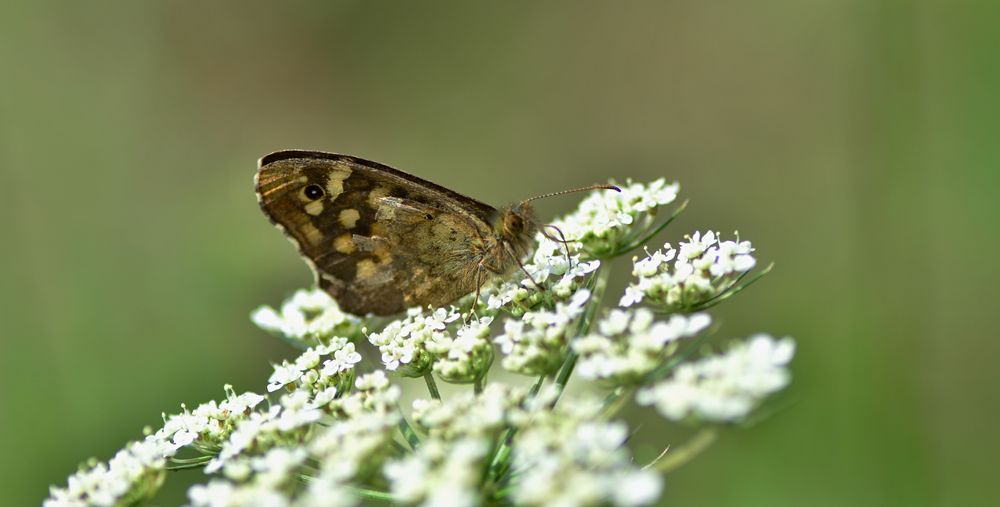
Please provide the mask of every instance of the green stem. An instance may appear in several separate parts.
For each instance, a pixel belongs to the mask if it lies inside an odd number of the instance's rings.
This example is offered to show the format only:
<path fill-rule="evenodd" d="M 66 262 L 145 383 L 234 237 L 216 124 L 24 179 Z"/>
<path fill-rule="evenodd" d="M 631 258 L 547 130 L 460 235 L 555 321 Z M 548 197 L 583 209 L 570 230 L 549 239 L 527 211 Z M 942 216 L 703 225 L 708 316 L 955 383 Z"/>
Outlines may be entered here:
<path fill-rule="evenodd" d="M 397 408 L 400 413 L 400 419 L 398 426 L 401 434 L 413 450 L 416 450 L 420 443 L 420 438 L 406 419 L 401 410 Z"/>
<path fill-rule="evenodd" d="M 551 403 L 554 407 L 566 386 L 575 366 L 577 355 L 574 351 L 570 350 L 564 362 L 559 371 L 554 383 L 556 387 L 556 393 L 555 397 Z"/>
<path fill-rule="evenodd" d="M 427 372 L 423 377 L 426 383 L 431 396 L 433 398 L 437 400 L 441 400 L 441 398 L 436 382 L 433 377 L 431 372 Z"/>
<path fill-rule="evenodd" d="M 532 386 L 529 391 L 528 396 L 530 398 L 534 398 L 540 390 L 540 389 L 544 382 L 546 375 L 542 374 L 544 375 L 540 375 L 536 382 Z"/>
<path fill-rule="evenodd" d="M 497 480 L 503 476 L 509 467 L 509 458 L 511 453 L 512 441 L 517 431 L 515 427 L 508 427 L 499 440 L 499 445 L 494 453 L 489 467 L 493 480 Z M 539 376 L 535 383 L 531 387 L 528 394 L 528 399 L 534 398 L 540 390 L 547 376 L 544 374 Z"/>
<path fill-rule="evenodd" d="M 632 394 L 637 389 L 634 387 L 619 387 L 605 398 L 604 407 L 602 410 L 601 414 L 604 419 L 609 419 L 615 416 L 625 405 L 630 399 Z"/>
<path fill-rule="evenodd" d="M 206 463 L 215 457 L 213 456 L 199 456 L 191 458 L 182 458 L 172 457 L 168 459 L 174 463 L 181 464 L 202 463 Z"/>
<path fill-rule="evenodd" d="M 549 406 L 551 410 L 555 406 L 562 394 L 575 367 L 577 356 L 571 345 L 575 339 L 588 333 L 593 322 L 596 312 L 601 305 L 609 274 L 611 270 L 603 266 L 595 277 L 592 296 L 582 316 L 575 334 L 568 342 L 568 352 L 563 364 L 557 374 L 554 384 L 556 388 L 556 394 Z"/>
<path fill-rule="evenodd" d="M 771 264 L 741 285 L 736 286 L 742 278 L 746 276 L 749 272 L 743 273 L 728 287 L 717 295 L 691 308 L 688 312 L 702 311 L 712 307 L 737 294 L 751 285 L 770 272 L 774 265 L 773 261 Z"/>
<path fill-rule="evenodd" d="M 516 433 L 516 428 L 512 427 L 508 427 L 499 440 L 499 445 L 494 453 L 489 468 L 492 473 L 494 478 L 499 478 L 505 473 L 509 463 L 507 462 L 511 452 L 511 447 L 513 438 Z M 543 374 L 537 380 L 530 388 L 527 398 L 530 399 L 534 398 L 540 390 L 547 376 Z"/>
<path fill-rule="evenodd" d="M 205 462 L 199 462 L 195 463 L 181 464 L 173 466 L 166 466 L 165 469 L 171 471 L 176 471 L 190 469 L 205 467 L 208 462 Z"/>
<path fill-rule="evenodd" d="M 510 494 L 517 488 L 513 487 L 507 487 L 500 490 L 495 493 L 494 498 L 499 499 L 497 500 L 502 500 Z"/>
<path fill-rule="evenodd" d="M 718 430 L 713 427 L 708 428 L 704 428 L 681 447 L 675 450 L 666 450 L 658 457 L 642 469 L 654 469 L 665 474 L 669 473 L 673 471 L 687 463 L 707 449 L 718 437 Z"/>
<path fill-rule="evenodd" d="M 616 250 L 608 257 L 611 258 L 619 256 L 647 243 L 674 221 L 685 209 L 689 201 L 687 199 L 676 208 L 669 218 L 647 234 L 639 240 L 628 243 L 627 245 Z"/>
<path fill-rule="evenodd" d="M 482 393 L 483 391 L 483 383 L 482 378 L 479 378 L 475 380 L 474 385 L 474 394 L 478 395 Z"/>
<path fill-rule="evenodd" d="M 354 494 L 362 498 L 372 500 L 394 503 L 398 503 L 398 499 L 391 494 L 387 492 L 380 491 L 348 486 L 348 489 Z"/>
<path fill-rule="evenodd" d="M 399 455 L 405 455 L 410 453 L 412 449 L 409 449 L 401 443 L 394 438 L 391 441 L 391 443 L 396 451 L 397 449 Z"/>

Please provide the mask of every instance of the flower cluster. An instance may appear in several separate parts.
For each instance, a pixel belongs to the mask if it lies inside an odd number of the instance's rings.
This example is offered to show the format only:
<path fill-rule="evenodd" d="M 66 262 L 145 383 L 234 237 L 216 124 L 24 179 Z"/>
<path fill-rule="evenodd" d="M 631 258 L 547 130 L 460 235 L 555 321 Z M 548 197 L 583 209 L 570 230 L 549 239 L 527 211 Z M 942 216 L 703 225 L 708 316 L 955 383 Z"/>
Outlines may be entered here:
<path fill-rule="evenodd" d="M 237 395 L 229 385 L 225 386 L 227 398 L 220 403 L 213 401 L 200 405 L 191 412 L 185 408 L 182 413 L 164 417 L 164 425 L 141 441 L 131 442 L 106 463 L 93 460 L 77 473 L 69 477 L 66 488 L 51 488 L 50 497 L 45 503 L 45 507 L 80 506 L 109 506 L 141 504 L 153 496 L 163 482 L 168 463 L 181 450 L 188 447 L 208 452 L 217 452 L 223 442 L 228 439 L 235 427 L 247 419 L 258 404 L 264 400 L 264 396 L 249 392 Z"/>
<path fill-rule="evenodd" d="M 315 396 L 317 401 L 322 401 L 336 393 L 338 389 L 342 391 L 351 385 L 354 377 L 354 366 L 363 359 L 356 350 L 354 344 L 341 337 L 333 337 L 328 344 L 309 348 L 291 363 L 287 361 L 275 366 L 267 387 L 268 392 L 273 392 L 283 388 L 298 392 L 300 396 L 309 395 Z"/>
<path fill-rule="evenodd" d="M 551 305 L 569 298 L 585 285 L 587 280 L 601 265 L 600 260 L 583 260 L 579 253 L 570 253 L 566 246 L 556 242 L 540 234 L 536 237 L 538 245 L 530 262 L 524 265 L 524 271 L 515 274 L 510 281 L 500 280 L 495 287 L 487 287 L 484 292 L 487 303 L 486 312 L 495 313 L 502 309 L 515 316 L 519 316 L 530 310 Z"/>
<path fill-rule="evenodd" d="M 706 307 L 711 302 L 720 299 L 736 289 L 739 280 L 757 264 L 752 254 L 754 250 L 749 241 L 721 241 L 716 232 L 708 231 L 703 236 L 699 231 L 690 236 L 675 249 L 668 243 L 662 248 L 642 259 L 634 259 L 633 275 L 638 279 L 628 287 L 619 303 L 624 308 L 644 301 L 662 311 L 691 311 Z"/>
<path fill-rule="evenodd" d="M 106 463 L 94 462 L 68 478 L 68 485 L 64 488 L 51 488 L 49 499 L 44 502 L 44 507 L 79 506 L 93 505 L 101 506 L 129 505 L 142 503 L 153 496 L 164 480 L 166 459 L 175 452 L 175 448 L 166 442 L 149 437 L 143 441 L 130 443 Z"/>
<path fill-rule="evenodd" d="M 479 482 L 481 478 L 481 470 L 491 448 L 490 443 L 480 439 L 470 439 L 448 442 L 437 440 L 430 440 L 424 443 L 412 454 L 398 461 L 389 463 L 385 469 L 385 474 L 391 485 L 390 490 L 400 503 L 415 504 L 442 506 L 471 507 L 479 504 Z"/>
<path fill-rule="evenodd" d="M 221 470 L 224 478 L 215 479 L 204 485 L 195 485 L 189 492 L 192 507 L 216 507 L 270 505 L 296 507 L 344 506 L 355 505 L 359 499 L 349 491 L 352 481 L 366 479 L 377 473 L 387 457 L 400 415 L 394 410 L 400 393 L 398 387 L 391 386 L 383 371 L 376 372 L 357 378 L 356 391 L 331 403 L 326 417 L 318 410 L 293 405 L 276 407 L 239 426 L 216 459 L 208 463 L 206 472 Z M 316 463 L 316 474 L 305 488 L 297 488 L 297 474 L 301 473 L 307 460 Z M 311 423 L 324 421 L 323 426 Z"/>
<path fill-rule="evenodd" d="M 356 336 L 360 328 L 360 319 L 342 311 L 333 299 L 324 291 L 317 288 L 309 290 L 299 290 L 281 306 L 280 311 L 266 305 L 258 308 L 251 313 L 251 320 L 260 328 L 275 333 L 302 348 L 325 341 L 333 336 L 348 337 Z"/>
<path fill-rule="evenodd" d="M 603 421 L 598 418 L 600 405 L 591 400 L 581 399 L 576 406 L 565 405 L 553 411 L 543 409 L 551 398 L 544 393 L 539 398 L 543 403 L 530 406 L 521 421 L 514 443 L 511 469 L 514 487 L 513 500 L 516 505 L 533 506 L 558 505 L 594 505 L 637 506 L 648 505 L 656 501 L 662 488 L 661 478 L 655 472 L 642 470 L 635 466 L 625 445 L 629 432 L 626 424 L 619 421 Z"/>
<path fill-rule="evenodd" d="M 644 308 L 632 311 L 612 310 L 598 325 L 598 332 L 579 338 L 573 342 L 573 349 L 580 357 L 577 367 L 581 376 L 593 380 L 603 380 L 615 384 L 628 384 L 641 382 L 647 374 L 664 364 L 666 358 L 676 350 L 675 346 L 680 338 L 695 336 L 709 325 L 711 320 L 707 314 L 695 314 L 690 316 L 674 315 L 663 321 L 655 321 L 653 312 Z"/>
<path fill-rule="evenodd" d="M 679 420 L 692 416 L 699 419 L 710 421 L 732 422 L 744 418 L 765 397 L 785 387 L 790 379 L 787 367 L 794 354 L 794 343 L 789 339 L 775 340 L 767 335 L 760 334 L 752 337 L 746 342 L 736 344 L 724 354 L 704 358 L 698 361 L 680 365 L 671 378 L 639 392 L 636 399 L 640 404 L 654 405 L 663 416 L 673 420 Z"/>
<path fill-rule="evenodd" d="M 459 320 L 461 316 L 453 306 L 451 309 L 440 308 L 426 313 L 421 307 L 408 310 L 406 318 L 391 322 L 382 331 L 368 334 L 368 340 L 379 349 L 386 369 L 411 377 L 421 377 L 433 367 L 434 355 L 427 349 L 428 343 L 435 342 L 444 343 L 450 340 L 448 326 Z"/>
<path fill-rule="evenodd" d="M 260 307 L 251 320 L 303 351 L 275 366 L 261 394 L 225 388 L 226 397 L 164 418 L 162 427 L 129 444 L 107 462 L 90 461 L 62 487 L 53 487 L 44 507 L 148 505 L 171 470 L 200 469 L 207 478 L 187 491 L 189 507 L 351 507 L 376 501 L 400 505 L 475 507 L 484 505 L 645 506 L 657 502 L 664 487 L 661 473 L 696 455 L 704 446 L 701 439 L 672 447 L 667 460 L 637 464 L 628 446 L 629 424 L 617 418 L 617 410 L 630 401 L 655 408 L 663 425 L 679 421 L 706 429 L 743 420 L 769 396 L 787 386 L 794 342 L 758 335 L 719 354 L 692 360 L 712 320 L 702 310 L 733 295 L 751 282 L 741 280 L 756 264 L 750 242 L 719 240 L 715 232 L 693 234 L 675 249 L 669 245 L 633 263 L 636 280 L 619 300 L 621 308 L 601 309 L 611 260 L 645 244 L 678 214 L 663 218 L 659 208 L 676 200 L 678 186 L 661 179 L 647 185 L 629 182 L 620 191 L 598 191 L 585 198 L 578 209 L 537 235 L 537 246 L 520 273 L 484 285 L 478 299 L 471 294 L 447 308 L 413 308 L 396 320 L 362 319 L 343 313 L 331 298 L 319 290 L 298 291 L 278 309 Z M 417 397 L 404 409 L 402 383 L 419 376 L 430 397 Z M 535 377 L 529 385 L 492 367 L 497 348 L 504 371 Z M 574 372 L 585 381 L 580 395 L 563 392 Z M 373 345 L 378 351 L 384 371 L 363 359 Z M 456 385 L 446 397 L 438 390 L 436 379 Z"/>
<path fill-rule="evenodd" d="M 579 243 L 581 250 L 595 257 L 605 257 L 615 255 L 631 249 L 633 243 L 647 234 L 656 217 L 657 208 L 671 203 L 676 199 L 680 186 L 676 183 L 668 183 L 662 178 L 647 185 L 630 181 L 620 187 L 620 192 L 609 190 L 594 192 L 583 200 L 576 211 L 557 220 L 553 223 L 568 239 Z"/>
<path fill-rule="evenodd" d="M 560 367 L 565 356 L 572 323 L 583 314 L 591 292 L 587 289 L 579 289 L 567 303 L 557 303 L 554 309 L 528 312 L 523 315 L 520 320 L 509 319 L 505 322 L 503 332 L 494 339 L 505 355 L 501 362 L 504 369 L 527 375 L 540 375 L 552 373 Z"/>
<path fill-rule="evenodd" d="M 473 437 L 490 439 L 501 431 L 509 421 L 512 411 L 527 399 L 527 394 L 524 390 L 507 386 L 503 384 L 490 384 L 479 396 L 468 393 L 450 398 L 446 403 L 441 400 L 416 399 L 413 403 L 413 417 L 419 428 L 432 437 L 448 440 Z"/>
<path fill-rule="evenodd" d="M 494 351 L 489 339 L 493 317 L 484 317 L 470 321 L 458 329 L 454 337 L 449 333 L 439 333 L 426 343 L 426 349 L 437 357 L 431 369 L 443 380 L 452 383 L 473 383 L 481 379 L 489 369 L 493 361 Z"/>

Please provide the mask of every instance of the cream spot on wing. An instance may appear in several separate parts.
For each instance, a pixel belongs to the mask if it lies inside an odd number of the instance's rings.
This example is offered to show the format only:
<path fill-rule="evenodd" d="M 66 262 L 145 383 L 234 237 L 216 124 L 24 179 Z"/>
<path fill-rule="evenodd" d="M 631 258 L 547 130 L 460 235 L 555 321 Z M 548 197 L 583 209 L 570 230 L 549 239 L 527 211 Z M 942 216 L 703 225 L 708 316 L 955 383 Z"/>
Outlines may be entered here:
<path fill-rule="evenodd" d="M 384 224 L 378 223 L 373 223 L 370 228 L 370 233 L 372 237 L 387 237 L 387 230 Z"/>
<path fill-rule="evenodd" d="M 315 245 L 319 244 L 322 240 L 323 235 L 320 230 L 310 223 L 306 223 L 299 227 L 300 231 L 309 243 Z"/>
<path fill-rule="evenodd" d="M 359 279 L 365 279 L 370 278 L 376 274 L 377 270 L 375 263 L 370 259 L 363 259 L 357 263 L 356 276 Z"/>
<path fill-rule="evenodd" d="M 330 179 L 326 186 L 329 198 L 332 200 L 336 199 L 343 191 L 343 180 Z"/>
<path fill-rule="evenodd" d="M 379 200 L 384 197 L 388 196 L 391 191 L 391 187 L 381 186 L 377 186 L 376 188 L 370 191 L 368 197 L 367 201 L 370 206 L 375 209 L 378 209 L 380 206 Z"/>
<path fill-rule="evenodd" d="M 353 240 L 352 234 L 348 233 L 337 237 L 334 241 L 334 247 L 336 251 L 345 254 L 349 254 L 355 251 L 356 246 Z"/>
<path fill-rule="evenodd" d="M 373 253 L 379 260 L 381 264 L 386 264 L 392 261 L 392 256 L 388 247 L 384 242 L 380 242 L 382 243 L 377 244 L 373 252 Z"/>
<path fill-rule="evenodd" d="M 329 198 L 331 201 L 336 199 L 344 191 L 343 183 L 351 174 L 351 170 L 349 167 L 341 166 L 337 166 L 330 170 L 326 186 Z"/>
<path fill-rule="evenodd" d="M 355 209 L 345 209 L 340 212 L 339 217 L 339 221 L 345 228 L 350 229 L 354 228 L 356 224 L 360 217 L 360 213 Z"/>
<path fill-rule="evenodd" d="M 316 216 L 323 212 L 324 204 L 323 200 L 317 200 L 305 204 L 304 209 L 306 213 L 313 216 Z"/>
<path fill-rule="evenodd" d="M 334 179 L 345 180 L 351 175 L 352 171 L 348 165 L 344 164 L 335 166 L 332 170 L 331 168 L 330 178 Z"/>

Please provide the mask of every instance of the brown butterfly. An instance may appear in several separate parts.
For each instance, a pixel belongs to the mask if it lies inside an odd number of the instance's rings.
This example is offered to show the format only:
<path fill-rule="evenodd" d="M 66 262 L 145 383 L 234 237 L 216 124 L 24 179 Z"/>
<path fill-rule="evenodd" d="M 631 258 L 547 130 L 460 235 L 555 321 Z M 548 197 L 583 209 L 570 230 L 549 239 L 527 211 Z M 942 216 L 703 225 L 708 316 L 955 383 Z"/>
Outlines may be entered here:
<path fill-rule="evenodd" d="M 390 315 L 414 306 L 442 306 L 479 289 L 488 279 L 513 272 L 527 255 L 538 226 L 528 199 L 500 210 L 440 186 L 379 163 L 347 155 L 309 151 L 287 150 L 265 155 L 259 162 L 255 180 L 257 198 L 264 213 L 297 247 L 314 272 L 318 285 L 332 296 L 344 311 L 356 314 Z M 615 188 L 603 185 L 588 188 Z"/>

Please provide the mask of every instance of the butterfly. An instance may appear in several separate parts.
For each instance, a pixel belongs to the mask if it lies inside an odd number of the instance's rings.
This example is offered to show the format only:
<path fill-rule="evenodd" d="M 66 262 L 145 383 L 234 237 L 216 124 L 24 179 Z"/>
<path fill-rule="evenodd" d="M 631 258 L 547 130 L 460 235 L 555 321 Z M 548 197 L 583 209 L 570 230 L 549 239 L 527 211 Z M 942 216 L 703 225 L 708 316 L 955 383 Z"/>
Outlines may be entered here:
<path fill-rule="evenodd" d="M 257 199 L 266 217 L 290 239 L 314 273 L 317 285 L 332 296 L 343 310 L 355 314 L 391 315 L 413 306 L 443 306 L 475 291 L 493 277 L 507 275 L 523 265 L 521 260 L 530 253 L 534 236 L 540 229 L 529 200 L 498 209 L 433 183 L 373 161 L 347 155 L 313 151 L 287 150 L 268 154 L 259 160 L 255 181 Z M 614 188 L 607 184 L 588 188 Z"/>

